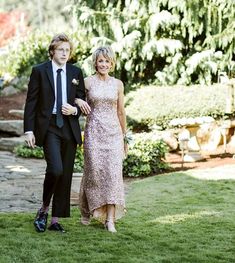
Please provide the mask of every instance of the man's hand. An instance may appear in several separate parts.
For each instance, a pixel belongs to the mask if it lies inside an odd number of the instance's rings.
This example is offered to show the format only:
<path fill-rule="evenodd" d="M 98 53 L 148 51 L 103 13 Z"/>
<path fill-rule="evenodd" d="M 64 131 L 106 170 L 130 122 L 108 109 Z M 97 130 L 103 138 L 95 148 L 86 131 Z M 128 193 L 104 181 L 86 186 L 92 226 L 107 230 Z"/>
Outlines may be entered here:
<path fill-rule="evenodd" d="M 62 107 L 62 114 L 65 115 L 72 115 L 76 113 L 77 109 L 77 108 L 67 103 L 65 104 L 63 104 Z"/>
<path fill-rule="evenodd" d="M 26 133 L 25 136 L 25 142 L 27 143 L 28 147 L 33 148 L 35 148 L 35 137 L 33 132 L 28 132 L 30 133 Z"/>
<path fill-rule="evenodd" d="M 79 107 L 81 109 L 82 113 L 88 115 L 90 113 L 91 109 L 88 103 L 85 101 L 81 99 L 77 99 L 76 97 L 75 102 Z"/>

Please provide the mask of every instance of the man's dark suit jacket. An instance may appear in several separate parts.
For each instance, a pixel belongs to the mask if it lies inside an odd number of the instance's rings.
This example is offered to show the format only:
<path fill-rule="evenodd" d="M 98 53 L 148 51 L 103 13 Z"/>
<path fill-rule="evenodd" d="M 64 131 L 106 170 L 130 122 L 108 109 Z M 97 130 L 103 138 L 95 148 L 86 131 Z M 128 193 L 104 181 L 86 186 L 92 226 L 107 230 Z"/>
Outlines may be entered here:
<path fill-rule="evenodd" d="M 36 141 L 36 145 L 42 146 L 45 138 L 46 133 L 48 129 L 50 120 L 52 113 L 55 100 L 54 83 L 52 67 L 52 63 L 53 62 L 49 61 L 42 64 L 33 67 L 29 82 L 24 114 L 24 132 L 29 131 L 33 131 L 35 136 Z M 79 68 L 67 63 L 66 65 L 67 87 L 67 102 L 73 106 L 75 98 L 85 99 L 85 90 L 84 81 L 83 77 L 82 72 Z M 77 115 L 69 115 L 68 117 L 71 128 L 75 139 L 78 144 L 81 144 L 81 134 L 78 119 L 81 113 L 80 109 L 77 108 L 78 112 Z"/>

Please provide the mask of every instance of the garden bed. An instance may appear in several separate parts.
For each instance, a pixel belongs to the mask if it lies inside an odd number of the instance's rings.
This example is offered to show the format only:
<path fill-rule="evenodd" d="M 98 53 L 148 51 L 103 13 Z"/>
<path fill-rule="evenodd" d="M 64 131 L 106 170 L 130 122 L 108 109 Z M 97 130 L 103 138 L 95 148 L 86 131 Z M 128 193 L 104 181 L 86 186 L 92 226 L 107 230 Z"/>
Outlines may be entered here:
<path fill-rule="evenodd" d="M 26 96 L 26 91 L 12 95 L 6 96 L 1 96 L 0 94 L 0 120 L 4 120 L 2 119 L 9 120 L 17 120 L 22 118 L 13 115 L 9 113 L 9 110 L 13 109 L 17 109 L 22 110 L 25 102 Z"/>

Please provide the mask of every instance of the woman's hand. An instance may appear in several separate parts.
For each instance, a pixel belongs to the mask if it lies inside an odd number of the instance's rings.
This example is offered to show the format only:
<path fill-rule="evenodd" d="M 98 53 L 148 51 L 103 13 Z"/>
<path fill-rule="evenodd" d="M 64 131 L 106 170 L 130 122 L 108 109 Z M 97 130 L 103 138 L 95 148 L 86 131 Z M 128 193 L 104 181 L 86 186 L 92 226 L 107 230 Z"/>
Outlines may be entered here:
<path fill-rule="evenodd" d="M 90 113 L 91 109 L 88 103 L 85 101 L 81 99 L 76 98 L 75 101 L 75 102 L 81 110 L 82 112 L 82 113 L 86 114 L 86 115 Z"/>

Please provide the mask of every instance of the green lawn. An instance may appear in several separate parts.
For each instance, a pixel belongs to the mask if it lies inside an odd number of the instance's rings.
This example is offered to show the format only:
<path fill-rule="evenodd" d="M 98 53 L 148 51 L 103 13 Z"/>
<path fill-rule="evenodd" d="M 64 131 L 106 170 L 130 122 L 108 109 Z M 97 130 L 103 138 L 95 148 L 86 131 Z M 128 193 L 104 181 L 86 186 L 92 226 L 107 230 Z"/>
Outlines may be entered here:
<path fill-rule="evenodd" d="M 196 262 L 213 263 L 222 262 L 226 263 L 235 262 L 235 182 L 230 180 L 216 181 L 203 181 L 191 177 L 186 173 L 174 173 L 133 181 L 129 185 L 127 200 L 128 213 L 117 225 L 118 233 L 114 234 L 105 231 L 101 225 L 95 222 L 88 226 L 79 225 L 79 209 L 73 208 L 72 217 L 61 221 L 68 232 L 66 234 L 52 233 L 48 231 L 40 234 L 35 232 L 32 223 L 34 214 L 30 213 L 0 214 L 0 263 L 25 262 L 29 263 L 48 262 L 58 263 L 97 262 L 112 262 L 135 263 L 142 262 L 183 263 Z"/>

